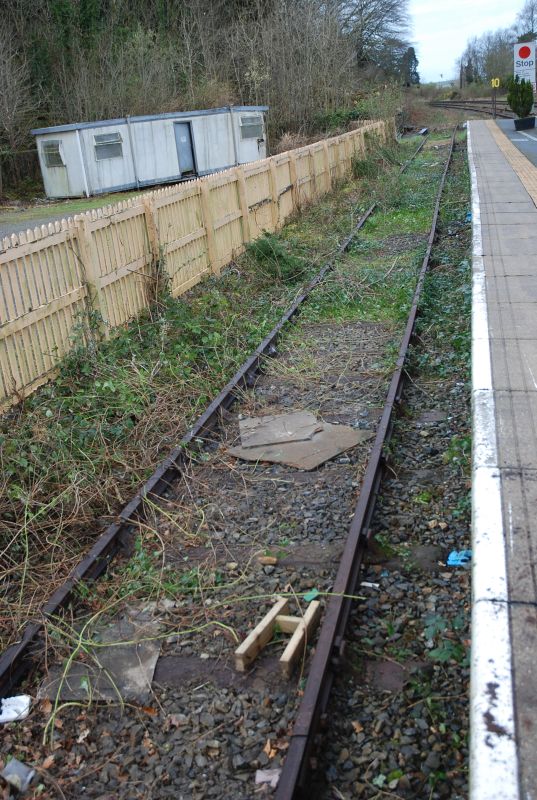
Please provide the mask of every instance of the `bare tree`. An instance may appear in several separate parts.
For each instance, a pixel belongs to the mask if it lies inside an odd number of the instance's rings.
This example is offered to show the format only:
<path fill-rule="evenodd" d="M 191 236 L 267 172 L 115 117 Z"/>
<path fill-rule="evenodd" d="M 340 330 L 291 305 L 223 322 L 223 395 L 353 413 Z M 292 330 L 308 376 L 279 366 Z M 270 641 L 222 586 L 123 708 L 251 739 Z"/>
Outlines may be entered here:
<path fill-rule="evenodd" d="M 35 113 L 35 101 L 32 97 L 28 67 L 25 57 L 16 51 L 12 32 L 7 28 L 3 26 L 0 30 L 0 139 L 4 140 L 10 150 L 15 151 L 25 144 L 29 137 L 29 124 Z"/>
<path fill-rule="evenodd" d="M 537 0 L 526 0 L 526 2 L 521 10 L 517 15 L 516 22 L 516 29 L 517 35 L 522 36 L 528 34 L 535 35 L 537 32 Z"/>
<path fill-rule="evenodd" d="M 385 48 L 386 40 L 396 41 L 408 45 L 406 41 L 409 31 L 409 23 L 408 0 L 334 0 L 343 28 L 354 40 L 356 49 L 356 54 L 359 66 L 364 66 L 370 63 L 378 64 L 380 60 L 379 55 Z"/>

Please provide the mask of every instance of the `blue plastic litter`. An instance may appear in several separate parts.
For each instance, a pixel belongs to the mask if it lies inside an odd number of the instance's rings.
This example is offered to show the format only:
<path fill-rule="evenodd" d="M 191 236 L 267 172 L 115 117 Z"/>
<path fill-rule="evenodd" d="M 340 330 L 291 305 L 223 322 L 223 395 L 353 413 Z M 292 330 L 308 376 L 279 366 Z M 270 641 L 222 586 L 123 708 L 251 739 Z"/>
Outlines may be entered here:
<path fill-rule="evenodd" d="M 381 577 L 388 577 L 390 576 L 390 572 L 387 570 L 385 569 L 381 571 L 380 576 Z"/>
<path fill-rule="evenodd" d="M 469 565 L 472 557 L 472 550 L 462 550 L 460 551 L 452 551 L 449 555 L 447 561 L 447 566 L 451 566 L 456 567 Z"/>
<path fill-rule="evenodd" d="M 472 212 L 467 212 L 466 217 L 466 222 L 470 222 L 472 219 Z"/>

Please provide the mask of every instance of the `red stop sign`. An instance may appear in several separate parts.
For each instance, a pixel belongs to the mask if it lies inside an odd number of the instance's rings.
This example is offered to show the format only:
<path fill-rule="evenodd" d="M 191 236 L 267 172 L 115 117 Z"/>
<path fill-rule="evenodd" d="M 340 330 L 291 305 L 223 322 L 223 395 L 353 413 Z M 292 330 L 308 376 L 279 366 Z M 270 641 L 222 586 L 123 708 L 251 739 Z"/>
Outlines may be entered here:
<path fill-rule="evenodd" d="M 520 58 L 525 59 L 529 57 L 531 53 L 531 49 L 527 46 L 524 46 L 519 49 L 519 53 L 518 53 Z"/>

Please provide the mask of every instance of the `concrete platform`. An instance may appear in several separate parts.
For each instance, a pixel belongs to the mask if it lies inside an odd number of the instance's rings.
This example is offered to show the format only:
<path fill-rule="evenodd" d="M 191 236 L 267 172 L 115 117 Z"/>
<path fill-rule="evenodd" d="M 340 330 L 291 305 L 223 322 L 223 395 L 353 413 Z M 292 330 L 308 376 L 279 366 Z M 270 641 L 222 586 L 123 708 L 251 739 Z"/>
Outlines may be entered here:
<path fill-rule="evenodd" d="M 502 131 L 519 150 L 530 160 L 532 164 L 537 166 L 537 128 L 532 130 L 521 132 L 517 132 L 514 128 L 513 121 L 505 119 L 496 120 L 498 126 Z"/>
<path fill-rule="evenodd" d="M 533 142 L 514 133 L 512 122 L 472 121 L 469 125 L 469 154 L 472 185 L 473 251 L 472 372 L 474 444 L 473 467 L 473 567 L 470 786 L 470 800 L 531 800 L 537 797 L 537 206 L 537 133 Z"/>

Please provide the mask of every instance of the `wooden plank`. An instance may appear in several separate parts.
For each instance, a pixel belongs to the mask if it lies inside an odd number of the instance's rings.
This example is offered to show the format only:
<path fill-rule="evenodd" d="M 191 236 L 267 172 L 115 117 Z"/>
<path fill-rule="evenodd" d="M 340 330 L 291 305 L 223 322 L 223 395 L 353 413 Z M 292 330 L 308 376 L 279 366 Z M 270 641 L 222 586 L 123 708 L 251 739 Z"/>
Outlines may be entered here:
<path fill-rule="evenodd" d="M 301 617 L 285 615 L 277 615 L 275 623 L 280 629 L 284 633 L 288 633 L 293 634 L 301 622 L 302 618 Z"/>
<path fill-rule="evenodd" d="M 158 195 L 153 201 L 156 209 L 162 209 L 181 201 L 199 195 L 200 191 L 199 181 L 194 181 L 182 185 L 181 188 L 169 195 Z"/>
<path fill-rule="evenodd" d="M 244 165 L 244 173 L 246 178 L 252 177 L 264 173 L 266 173 L 268 169 L 267 162 L 270 159 L 265 159 L 258 162 L 253 162 Z"/>
<path fill-rule="evenodd" d="M 129 219 L 138 217 L 144 214 L 143 202 L 140 202 L 139 204 L 111 214 L 105 215 L 102 214 L 95 218 L 87 219 L 89 231 L 91 232 L 99 230 L 103 230 L 118 223 L 123 222 Z M 80 216 L 87 217 L 87 213 Z"/>
<path fill-rule="evenodd" d="M 0 397 L 0 413 L 3 413 L 7 411 L 18 403 L 21 396 L 24 397 L 29 395 L 50 380 L 57 376 L 59 368 L 55 367 L 48 372 L 38 377 L 29 384 L 25 385 L 20 391 L 19 395 L 6 396 L 5 398 Z"/>
<path fill-rule="evenodd" d="M 330 159 L 327 141 L 323 139 L 323 152 L 325 168 L 326 176 L 326 191 L 330 191 L 332 187 L 332 178 L 330 168 Z"/>
<path fill-rule="evenodd" d="M 86 297 L 86 287 L 80 287 L 67 294 L 57 298 L 15 319 L 0 326 L 0 340 L 4 339 L 45 318 L 65 307 L 73 304 Z"/>
<path fill-rule="evenodd" d="M 74 237 L 77 233 L 72 230 L 66 230 L 52 235 L 47 234 L 45 238 L 37 239 L 32 242 L 28 241 L 22 244 L 18 244 L 5 251 L 0 251 L 0 265 L 42 250 L 53 245 L 62 243 Z"/>
<path fill-rule="evenodd" d="M 299 189 L 297 181 L 297 172 L 296 155 L 292 150 L 289 155 L 290 155 L 289 167 L 290 173 L 290 180 L 292 188 L 293 206 L 294 210 L 298 210 L 300 207 L 300 202 Z"/>
<path fill-rule="evenodd" d="M 199 228 L 178 239 L 173 240 L 166 245 L 165 251 L 168 255 L 184 247 L 192 242 L 197 240 L 205 236 L 205 228 Z"/>
<path fill-rule="evenodd" d="M 78 243 L 78 250 L 82 266 L 84 277 L 84 281 L 88 288 L 87 296 L 93 310 L 99 312 L 103 320 L 107 319 L 106 307 L 101 285 L 101 271 L 97 262 L 86 215 L 77 218 L 76 223 Z M 101 335 L 108 339 L 110 336 L 107 325 L 101 325 Z"/>
<path fill-rule="evenodd" d="M 307 642 L 311 641 L 312 635 L 319 622 L 321 611 L 321 605 L 319 601 L 311 601 L 304 615 L 292 636 L 279 661 L 282 672 L 288 678 L 291 676 L 295 663 L 303 653 Z"/>
<path fill-rule="evenodd" d="M 135 261 L 125 265 L 102 277 L 100 281 L 100 284 L 102 288 L 108 287 L 116 282 L 136 273 L 142 277 L 145 275 L 148 267 L 147 259 L 142 256 Z"/>
<path fill-rule="evenodd" d="M 215 234 L 213 226 L 212 212 L 210 198 L 210 189 L 207 181 L 200 181 L 201 191 L 201 203 L 203 220 L 206 233 L 208 258 L 210 267 L 213 272 L 219 272 L 218 266 L 218 255 L 216 247 Z"/>
<path fill-rule="evenodd" d="M 278 186 L 276 165 L 271 158 L 269 161 L 269 184 L 271 195 L 271 211 L 273 230 L 276 231 L 279 226 L 279 205 Z"/>
<path fill-rule="evenodd" d="M 160 254 L 160 247 L 158 230 L 157 225 L 157 217 L 155 205 L 150 198 L 144 198 L 143 204 L 149 248 L 151 254 L 153 267 L 155 268 L 159 260 Z"/>
<path fill-rule="evenodd" d="M 179 286 L 172 290 L 172 296 L 177 297 L 184 293 L 193 286 L 200 282 L 202 276 L 211 272 L 207 269 L 197 273 L 189 278 L 184 282 L 179 285 Z"/>
<path fill-rule="evenodd" d="M 229 213 L 224 217 L 213 222 L 213 230 L 216 231 L 224 226 L 229 224 L 242 217 L 242 210 L 238 210 Z"/>
<path fill-rule="evenodd" d="M 281 614 L 287 611 L 289 602 L 287 598 L 279 598 L 276 603 L 235 651 L 235 666 L 238 671 L 245 671 L 258 654 L 273 636 L 276 617 Z"/>
<path fill-rule="evenodd" d="M 243 166 L 236 167 L 237 183 L 237 187 L 242 219 L 243 242 L 246 243 L 250 242 L 251 238 L 249 211 L 247 197 L 246 183 Z"/>

